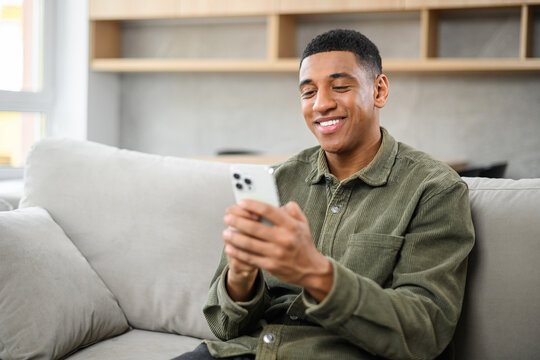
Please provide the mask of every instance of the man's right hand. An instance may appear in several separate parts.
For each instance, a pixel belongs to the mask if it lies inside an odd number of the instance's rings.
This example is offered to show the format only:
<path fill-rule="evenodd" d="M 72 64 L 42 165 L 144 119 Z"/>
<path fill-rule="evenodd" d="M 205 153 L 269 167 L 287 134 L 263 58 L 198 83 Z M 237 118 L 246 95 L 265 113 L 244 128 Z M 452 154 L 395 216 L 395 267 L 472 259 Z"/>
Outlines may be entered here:
<path fill-rule="evenodd" d="M 254 285 L 259 269 L 241 261 L 241 260 L 227 255 L 229 269 L 227 275 L 226 287 L 230 297 L 235 301 L 239 302 L 248 301 L 253 297 Z M 250 213 L 235 205 L 228 208 L 226 214 L 232 213 L 257 221 L 258 217 L 255 215 Z M 235 229 L 230 227 L 223 231 L 222 235 L 225 242 L 225 246 L 231 246 L 228 243 Z"/>

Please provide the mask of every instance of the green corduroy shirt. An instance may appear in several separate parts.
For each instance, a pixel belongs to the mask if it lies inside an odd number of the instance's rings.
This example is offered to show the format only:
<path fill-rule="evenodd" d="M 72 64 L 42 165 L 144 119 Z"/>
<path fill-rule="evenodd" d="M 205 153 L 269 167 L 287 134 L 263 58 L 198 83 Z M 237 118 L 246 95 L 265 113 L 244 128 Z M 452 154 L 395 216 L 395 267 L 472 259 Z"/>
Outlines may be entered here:
<path fill-rule="evenodd" d="M 223 357 L 252 353 L 259 359 L 330 359 L 334 360 L 383 358 L 398 359 L 435 359 L 451 341 L 461 310 L 465 284 L 468 255 L 474 245 L 474 233 L 470 211 L 467 186 L 451 168 L 425 154 L 397 141 L 382 128 L 382 144 L 376 156 L 368 166 L 341 182 L 330 173 L 324 152 L 318 147 L 308 149 L 277 166 L 275 173 L 282 203 L 295 200 L 307 215 L 313 240 L 319 251 L 331 261 L 334 272 L 333 286 L 327 297 L 320 304 L 301 288 L 280 281 L 264 271 L 259 272 L 254 299 L 247 302 L 234 302 L 228 295 L 226 288 L 227 260 L 223 255 L 209 292 L 203 311 L 211 329 L 221 341 L 206 341 L 212 356 Z"/>

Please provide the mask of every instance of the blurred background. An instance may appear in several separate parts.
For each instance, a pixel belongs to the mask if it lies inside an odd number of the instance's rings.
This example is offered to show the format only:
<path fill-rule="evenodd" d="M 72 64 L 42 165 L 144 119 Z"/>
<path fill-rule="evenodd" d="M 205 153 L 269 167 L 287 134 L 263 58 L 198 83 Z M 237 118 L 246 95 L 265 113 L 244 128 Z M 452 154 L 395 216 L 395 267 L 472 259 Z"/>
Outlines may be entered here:
<path fill-rule="evenodd" d="M 169 71 L 158 66 L 141 72 L 138 63 L 100 66 L 98 52 L 110 41 L 120 59 L 182 59 L 196 63 L 200 60 L 235 60 L 266 61 L 269 57 L 269 16 L 253 11 L 234 17 L 234 9 L 225 16 L 205 15 L 204 8 L 212 0 L 190 1 L 204 9 L 193 16 L 167 16 L 146 11 L 144 1 L 0 0 L 0 179 L 21 178 L 27 151 L 35 141 L 48 136 L 63 136 L 89 140 L 148 153 L 188 157 L 212 157 L 221 152 L 243 151 L 269 155 L 288 155 L 317 144 L 301 116 L 296 67 L 288 62 L 285 70 L 225 71 L 220 68 L 201 71 L 196 66 Z M 501 5 L 494 8 L 440 9 L 444 1 L 416 1 L 425 4 L 438 3 L 434 10 L 389 9 L 351 12 L 346 7 L 338 12 L 321 11 L 304 13 L 300 10 L 294 13 L 294 26 L 281 34 L 294 40 L 292 57 L 298 57 L 309 40 L 320 33 L 333 28 L 350 28 L 364 33 L 380 48 L 384 70 L 390 81 L 390 100 L 381 112 L 381 122 L 395 138 L 443 160 L 464 163 L 469 171 L 504 163 L 504 176 L 511 178 L 540 177 L 540 65 L 533 65 L 522 71 L 521 64 L 538 63 L 540 56 L 540 11 L 534 2 L 491 1 Z M 422 61 L 425 15 L 436 15 L 435 30 L 431 29 L 437 47 L 430 56 L 439 59 L 462 59 L 483 61 L 478 69 L 427 71 Z M 262 6 L 294 5 L 295 1 L 257 0 Z M 512 59 L 509 69 L 489 68 L 490 64 Z M 523 53 L 523 31 L 528 33 L 527 53 Z M 241 9 L 242 0 L 221 2 Z M 527 28 L 524 24 L 524 3 L 533 3 L 527 6 Z M 413 61 L 408 65 L 395 65 L 401 61 Z M 116 30 L 106 31 L 108 25 L 114 26 Z"/>

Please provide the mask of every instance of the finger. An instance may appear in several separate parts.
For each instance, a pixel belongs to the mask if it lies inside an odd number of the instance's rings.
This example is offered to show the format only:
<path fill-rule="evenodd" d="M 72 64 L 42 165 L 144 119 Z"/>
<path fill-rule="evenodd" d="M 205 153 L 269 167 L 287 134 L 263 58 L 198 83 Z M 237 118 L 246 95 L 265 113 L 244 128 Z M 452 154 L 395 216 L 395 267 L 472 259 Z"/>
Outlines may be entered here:
<path fill-rule="evenodd" d="M 259 215 L 256 214 L 248 211 L 241 207 L 237 205 L 231 205 L 233 206 L 229 206 L 226 210 L 226 214 L 232 214 L 243 217 L 252 219 L 256 221 L 260 219 Z"/>
<path fill-rule="evenodd" d="M 271 236 L 272 227 L 264 224 L 253 219 L 237 216 L 233 214 L 226 214 L 224 218 L 224 222 L 230 227 L 234 228 L 238 232 L 243 233 L 255 238 L 262 240 L 268 240 Z"/>
<path fill-rule="evenodd" d="M 258 214 L 259 216 L 268 220 L 275 225 L 287 224 L 290 220 L 286 214 L 279 208 L 266 203 L 254 200 L 248 199 L 243 199 L 237 204 L 245 210 L 252 213 Z"/>
<path fill-rule="evenodd" d="M 233 247 L 233 248 L 254 254 L 263 256 L 264 254 L 268 254 L 272 251 L 273 245 L 267 242 L 249 236 L 237 231 L 232 231 L 227 229 L 223 232 L 223 236 L 226 246 L 226 251 L 227 255 L 227 248 Z"/>
<path fill-rule="evenodd" d="M 238 262 L 238 264 L 243 264 L 243 266 L 257 268 L 263 268 L 259 265 L 264 263 L 264 257 L 256 254 L 251 253 L 235 247 L 231 245 L 225 246 L 225 251 L 228 258 Z"/>

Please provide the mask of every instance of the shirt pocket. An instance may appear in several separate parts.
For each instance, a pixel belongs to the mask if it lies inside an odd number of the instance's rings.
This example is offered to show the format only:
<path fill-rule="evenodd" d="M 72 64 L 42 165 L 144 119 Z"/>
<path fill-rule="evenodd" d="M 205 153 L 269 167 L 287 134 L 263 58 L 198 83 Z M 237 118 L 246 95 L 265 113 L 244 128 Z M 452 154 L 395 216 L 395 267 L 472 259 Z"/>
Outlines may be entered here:
<path fill-rule="evenodd" d="M 359 275 L 369 278 L 376 282 L 382 286 L 391 281 L 393 270 L 397 261 L 402 244 L 403 246 L 404 237 L 384 234 L 364 233 L 359 233 L 355 234 L 350 234 L 346 250 L 342 258 L 339 262 Z"/>

